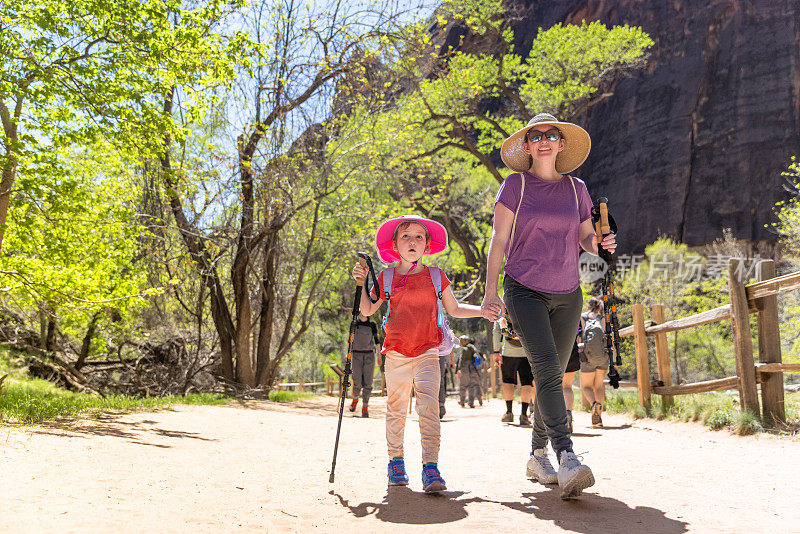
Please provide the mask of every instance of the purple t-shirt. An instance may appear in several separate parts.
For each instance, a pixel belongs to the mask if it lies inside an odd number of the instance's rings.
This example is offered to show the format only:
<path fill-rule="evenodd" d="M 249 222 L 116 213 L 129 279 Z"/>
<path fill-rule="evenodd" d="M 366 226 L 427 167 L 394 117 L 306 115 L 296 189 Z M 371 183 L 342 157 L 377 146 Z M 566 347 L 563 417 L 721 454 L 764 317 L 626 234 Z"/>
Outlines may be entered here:
<path fill-rule="evenodd" d="M 592 202 L 585 184 L 582 180 L 573 177 L 575 192 L 566 174 L 558 181 L 547 181 L 527 171 L 521 174 L 525 179 L 524 197 L 518 213 L 515 232 L 510 250 L 506 251 L 505 273 L 523 285 L 537 291 L 556 294 L 565 294 L 576 290 L 580 284 L 578 260 L 579 256 L 579 225 L 591 217 Z M 520 173 L 514 173 L 503 180 L 495 200 L 515 213 L 519 202 L 521 187 Z"/>

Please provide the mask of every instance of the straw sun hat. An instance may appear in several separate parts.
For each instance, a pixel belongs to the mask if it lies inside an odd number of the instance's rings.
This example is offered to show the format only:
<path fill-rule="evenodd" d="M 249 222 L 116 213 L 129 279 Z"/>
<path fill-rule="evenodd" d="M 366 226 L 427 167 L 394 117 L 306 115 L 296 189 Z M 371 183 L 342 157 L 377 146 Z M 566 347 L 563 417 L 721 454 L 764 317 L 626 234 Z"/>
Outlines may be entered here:
<path fill-rule="evenodd" d="M 523 150 L 523 142 L 528 131 L 535 126 L 544 125 L 552 125 L 560 131 L 565 142 L 563 150 L 557 154 L 555 167 L 557 172 L 561 174 L 567 174 L 580 166 L 587 159 L 591 146 L 591 140 L 589 134 L 581 127 L 572 123 L 562 122 L 552 115 L 547 113 L 541 113 L 534 116 L 527 125 L 510 136 L 503 143 L 501 149 L 501 157 L 506 166 L 516 172 L 528 171 L 531 166 L 531 156 Z"/>

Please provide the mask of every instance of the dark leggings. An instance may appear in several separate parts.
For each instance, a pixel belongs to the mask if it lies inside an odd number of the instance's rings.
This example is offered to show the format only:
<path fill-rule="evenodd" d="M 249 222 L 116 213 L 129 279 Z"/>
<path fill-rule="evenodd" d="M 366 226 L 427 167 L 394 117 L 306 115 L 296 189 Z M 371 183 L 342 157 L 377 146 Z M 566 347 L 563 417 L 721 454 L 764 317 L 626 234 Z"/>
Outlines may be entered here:
<path fill-rule="evenodd" d="M 549 439 L 558 457 L 562 451 L 573 451 L 562 389 L 563 374 L 570 357 L 579 322 L 583 299 L 580 288 L 568 294 L 553 294 L 532 290 L 506 275 L 504 279 L 504 302 L 513 324 L 525 348 L 532 372 L 536 389 L 532 442 L 532 449 L 545 448 Z"/>

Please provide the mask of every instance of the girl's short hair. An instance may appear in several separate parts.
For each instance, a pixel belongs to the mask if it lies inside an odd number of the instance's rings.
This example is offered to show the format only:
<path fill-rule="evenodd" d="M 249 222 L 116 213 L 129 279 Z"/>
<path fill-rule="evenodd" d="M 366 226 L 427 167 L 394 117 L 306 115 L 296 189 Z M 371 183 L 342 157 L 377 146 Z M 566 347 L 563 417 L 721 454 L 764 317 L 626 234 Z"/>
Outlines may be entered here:
<path fill-rule="evenodd" d="M 426 244 L 430 239 L 430 237 L 428 229 L 426 225 L 416 221 L 406 221 L 401 223 L 394 229 L 393 240 L 396 244 L 397 237 L 400 232 L 404 231 L 409 228 L 412 224 L 416 224 L 423 227 L 426 241 Z"/>
<path fill-rule="evenodd" d="M 587 306 L 588 310 L 594 312 L 598 312 L 602 311 L 603 305 L 602 301 L 596 297 L 591 297 L 587 302 Z"/>

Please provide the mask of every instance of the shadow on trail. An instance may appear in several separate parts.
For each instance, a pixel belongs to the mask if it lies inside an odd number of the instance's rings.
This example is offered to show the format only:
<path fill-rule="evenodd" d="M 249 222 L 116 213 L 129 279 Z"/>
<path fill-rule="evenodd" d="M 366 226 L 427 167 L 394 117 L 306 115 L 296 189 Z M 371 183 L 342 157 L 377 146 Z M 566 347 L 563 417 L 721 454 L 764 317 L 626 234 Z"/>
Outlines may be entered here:
<path fill-rule="evenodd" d="M 642 506 L 631 508 L 622 501 L 585 492 L 580 498 L 567 501 L 562 500 L 557 486 L 539 491 L 522 493 L 520 501 L 497 501 L 480 497 L 461 498 L 468 492 L 451 491 L 430 495 L 401 486 L 388 487 L 386 495 L 381 503 L 367 502 L 351 505 L 348 500 L 332 490 L 330 494 L 336 496 L 342 505 L 358 518 L 374 515 L 376 519 L 389 523 L 406 524 L 441 524 L 457 522 L 468 517 L 467 505 L 474 503 L 498 504 L 510 509 L 529 514 L 542 521 L 551 522 L 567 531 L 582 533 L 610 533 L 646 531 L 650 534 L 681 534 L 688 531 L 688 522 L 667 518 L 664 512 L 655 508 Z"/>
<path fill-rule="evenodd" d="M 544 491 L 522 493 L 522 502 L 497 502 L 508 508 L 530 514 L 543 521 L 551 521 L 558 526 L 571 532 L 590 533 L 647 532 L 649 534 L 680 534 L 688 531 L 688 522 L 667 518 L 664 512 L 655 508 L 642 506 L 631 508 L 625 503 L 619 500 L 590 493 L 583 493 L 579 498 L 565 501 L 560 498 L 560 493 L 557 487 Z"/>
<path fill-rule="evenodd" d="M 484 500 L 479 498 L 458 499 L 467 492 L 459 491 L 446 491 L 439 494 L 427 494 L 412 490 L 406 486 L 392 486 L 387 488 L 387 493 L 382 502 L 378 503 L 366 502 L 355 505 L 350 505 L 348 500 L 331 490 L 329 493 L 337 497 L 342 505 L 347 508 L 355 517 L 360 518 L 372 515 L 383 522 L 402 524 L 439 524 L 455 522 L 467 517 L 466 505 Z"/>
<path fill-rule="evenodd" d="M 587 430 L 594 430 L 597 432 L 584 432 L 576 431 L 572 433 L 572 437 L 598 437 L 603 435 L 603 431 L 612 430 L 623 430 L 627 429 L 632 428 L 632 425 L 628 423 L 617 426 L 604 426 L 600 428 L 592 429 Z"/>
<path fill-rule="evenodd" d="M 41 428 L 32 429 L 32 433 L 36 434 L 74 437 L 103 436 L 127 439 L 132 443 L 162 448 L 171 448 L 171 445 L 160 443 L 149 443 L 142 440 L 149 434 L 172 439 L 192 439 L 204 441 L 217 441 L 216 439 L 204 437 L 199 433 L 165 429 L 156 427 L 158 423 L 152 420 L 125 421 L 118 418 L 125 413 L 111 414 L 107 413 L 93 414 L 89 419 L 80 421 L 76 420 L 61 420 L 52 422 Z"/>

